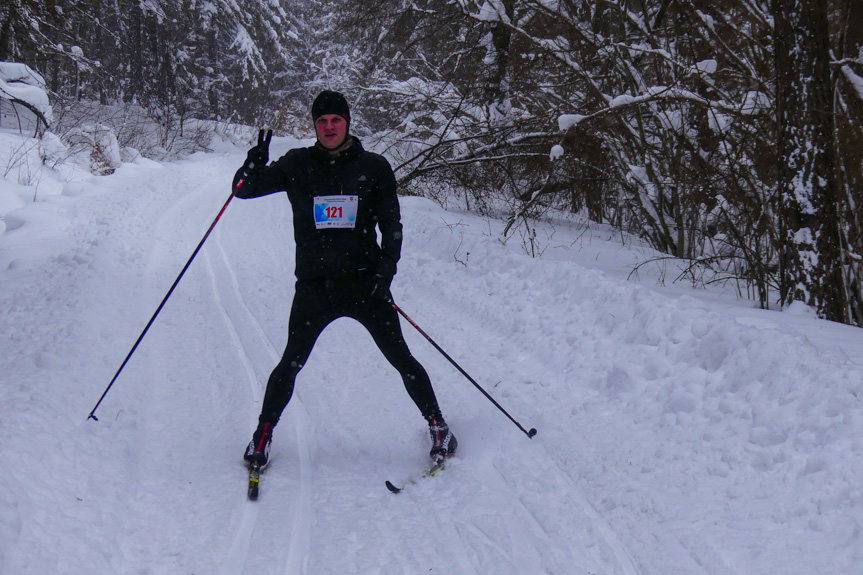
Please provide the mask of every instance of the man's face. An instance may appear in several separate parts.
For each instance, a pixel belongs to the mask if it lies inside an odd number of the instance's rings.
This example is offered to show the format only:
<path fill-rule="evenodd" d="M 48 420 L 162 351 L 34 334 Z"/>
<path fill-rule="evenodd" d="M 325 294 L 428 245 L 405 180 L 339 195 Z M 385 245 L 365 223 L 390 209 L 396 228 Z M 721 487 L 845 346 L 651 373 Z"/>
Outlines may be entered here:
<path fill-rule="evenodd" d="M 337 114 L 326 114 L 319 117 L 315 122 L 315 127 L 317 139 L 325 148 L 330 150 L 338 148 L 346 139 L 347 125 L 345 118 Z"/>

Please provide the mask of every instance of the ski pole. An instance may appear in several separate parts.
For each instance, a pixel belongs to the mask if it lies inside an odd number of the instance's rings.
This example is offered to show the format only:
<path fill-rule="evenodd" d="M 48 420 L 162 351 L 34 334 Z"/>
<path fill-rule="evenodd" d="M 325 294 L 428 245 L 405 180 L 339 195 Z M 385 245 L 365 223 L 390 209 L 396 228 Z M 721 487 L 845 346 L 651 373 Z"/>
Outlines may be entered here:
<path fill-rule="evenodd" d="M 183 276 L 202 247 L 206 240 L 225 211 L 228 205 L 235 195 L 233 191 L 202 238 L 189 259 L 161 302 L 151 318 L 124 360 L 89 415 L 88 420 L 98 421 L 95 412 L 98 408 L 137 348 L 177 286 Z"/>
<path fill-rule="evenodd" d="M 451 363 L 455 366 L 462 375 L 466 378 L 495 406 L 505 415 L 524 433 L 531 439 L 538 433 L 536 429 L 532 428 L 528 431 L 517 421 L 488 393 L 460 366 L 425 332 L 398 306 L 394 303 L 392 303 L 393 308 L 400 314 L 423 336 Z"/>

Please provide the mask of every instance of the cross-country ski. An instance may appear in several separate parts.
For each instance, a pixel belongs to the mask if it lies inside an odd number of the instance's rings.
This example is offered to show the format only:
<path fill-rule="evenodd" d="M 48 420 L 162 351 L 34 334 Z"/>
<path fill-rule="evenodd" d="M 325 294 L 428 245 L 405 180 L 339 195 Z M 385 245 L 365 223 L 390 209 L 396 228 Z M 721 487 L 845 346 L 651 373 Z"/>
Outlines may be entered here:
<path fill-rule="evenodd" d="M 419 480 L 425 478 L 433 477 L 444 469 L 446 460 L 442 459 L 432 464 L 429 468 L 425 470 L 417 477 L 403 484 L 399 487 L 394 484 L 389 480 L 385 481 L 385 485 L 390 492 L 395 493 L 400 493 L 408 485 L 413 485 Z"/>
<path fill-rule="evenodd" d="M 258 499 L 259 491 L 259 487 L 261 472 L 261 466 L 255 463 L 248 466 L 249 474 L 247 492 L 249 500 L 255 501 Z"/>

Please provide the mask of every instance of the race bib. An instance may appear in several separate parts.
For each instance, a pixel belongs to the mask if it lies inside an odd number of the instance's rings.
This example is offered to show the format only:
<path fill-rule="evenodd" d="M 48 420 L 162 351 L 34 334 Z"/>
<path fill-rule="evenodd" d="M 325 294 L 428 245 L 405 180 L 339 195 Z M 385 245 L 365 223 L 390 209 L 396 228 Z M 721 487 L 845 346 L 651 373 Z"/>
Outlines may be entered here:
<path fill-rule="evenodd" d="M 331 195 L 329 196 L 318 196 L 314 197 L 314 216 L 316 229 L 341 228 L 346 228 L 351 229 L 355 228 L 356 218 L 358 207 L 358 196 L 354 195 Z"/>

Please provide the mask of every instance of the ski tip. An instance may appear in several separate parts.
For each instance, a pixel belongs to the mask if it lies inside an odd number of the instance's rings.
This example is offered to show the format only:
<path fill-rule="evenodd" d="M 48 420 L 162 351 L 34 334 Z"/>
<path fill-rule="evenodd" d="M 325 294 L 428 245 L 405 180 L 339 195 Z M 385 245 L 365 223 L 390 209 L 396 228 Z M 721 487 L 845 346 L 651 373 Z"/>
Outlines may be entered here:
<path fill-rule="evenodd" d="M 402 489 L 397 487 L 388 480 L 385 483 L 385 484 L 388 490 L 393 493 L 398 493 L 402 491 Z"/>

